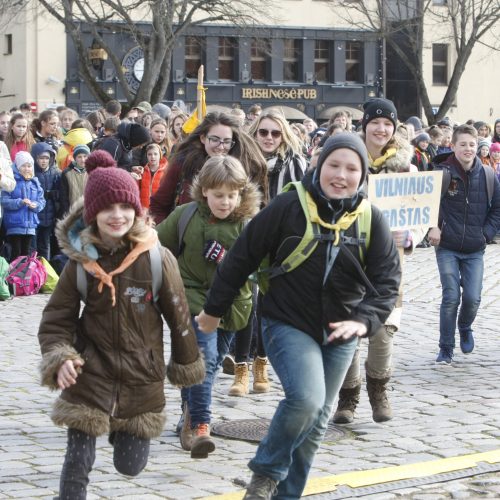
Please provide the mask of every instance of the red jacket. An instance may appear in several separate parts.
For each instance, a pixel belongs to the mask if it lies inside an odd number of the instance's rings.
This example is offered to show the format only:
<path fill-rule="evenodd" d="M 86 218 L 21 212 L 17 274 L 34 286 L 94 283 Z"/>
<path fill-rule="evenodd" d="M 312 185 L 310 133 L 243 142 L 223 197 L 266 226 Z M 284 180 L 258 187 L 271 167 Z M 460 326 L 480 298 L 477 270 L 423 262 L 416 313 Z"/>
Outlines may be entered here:
<path fill-rule="evenodd" d="M 152 173 L 147 163 L 144 169 L 141 180 L 139 182 L 140 198 L 142 207 L 146 209 L 150 207 L 150 201 L 151 197 L 158 189 L 164 174 L 167 169 L 168 165 L 167 159 L 163 157 L 160 161 L 160 165 L 158 169 L 155 173 Z"/>
<path fill-rule="evenodd" d="M 24 151 L 29 153 L 30 152 L 25 142 L 23 141 L 17 141 L 11 146 L 10 151 L 11 160 L 14 162 L 16 154 L 19 152 Z"/>

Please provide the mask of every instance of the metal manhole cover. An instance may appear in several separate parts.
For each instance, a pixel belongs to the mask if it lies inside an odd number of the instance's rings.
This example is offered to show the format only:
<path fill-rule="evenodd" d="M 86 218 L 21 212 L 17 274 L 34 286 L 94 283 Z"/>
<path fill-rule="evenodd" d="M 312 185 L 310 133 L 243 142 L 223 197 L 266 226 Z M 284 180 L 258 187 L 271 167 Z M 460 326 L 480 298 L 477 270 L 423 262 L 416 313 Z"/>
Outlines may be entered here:
<path fill-rule="evenodd" d="M 215 423 L 211 425 L 211 432 L 212 434 L 228 438 L 254 442 L 260 442 L 266 434 L 270 424 L 270 419 L 260 418 L 262 419 L 245 419 L 222 422 Z M 325 441 L 336 441 L 342 438 L 346 435 L 344 431 L 329 423 L 324 440 Z"/>

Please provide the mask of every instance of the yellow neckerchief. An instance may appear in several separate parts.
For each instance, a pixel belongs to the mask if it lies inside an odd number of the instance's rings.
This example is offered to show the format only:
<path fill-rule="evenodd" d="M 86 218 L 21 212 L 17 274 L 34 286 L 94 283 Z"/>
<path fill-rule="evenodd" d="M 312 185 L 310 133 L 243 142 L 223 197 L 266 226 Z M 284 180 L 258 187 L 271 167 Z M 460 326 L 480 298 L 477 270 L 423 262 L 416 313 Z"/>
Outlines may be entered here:
<path fill-rule="evenodd" d="M 82 264 L 84 269 L 100 281 L 98 288 L 99 293 L 102 293 L 103 287 L 105 285 L 109 287 L 111 291 L 112 305 L 114 307 L 116 303 L 116 294 L 115 287 L 112 280 L 113 276 L 119 274 L 128 268 L 143 253 L 150 250 L 153 246 L 157 244 L 158 239 L 156 231 L 152 231 L 149 238 L 146 241 L 137 243 L 124 259 L 118 268 L 107 274 L 95 260 L 90 260 Z"/>
<path fill-rule="evenodd" d="M 377 159 L 373 160 L 370 154 L 368 153 L 369 162 L 371 167 L 376 170 L 379 170 L 386 160 L 393 156 L 397 153 L 397 148 L 388 148 L 385 154 Z"/>
<path fill-rule="evenodd" d="M 336 247 L 338 245 L 340 238 L 340 232 L 348 229 L 355 221 L 358 216 L 364 211 L 364 207 L 367 201 L 364 198 L 354 211 L 350 212 L 346 212 L 339 218 L 335 224 L 324 222 L 320 217 L 317 210 L 317 206 L 308 191 L 306 193 L 306 198 L 309 214 L 310 222 L 318 224 L 325 228 L 333 230 L 335 233 L 335 239 L 333 243 Z"/>

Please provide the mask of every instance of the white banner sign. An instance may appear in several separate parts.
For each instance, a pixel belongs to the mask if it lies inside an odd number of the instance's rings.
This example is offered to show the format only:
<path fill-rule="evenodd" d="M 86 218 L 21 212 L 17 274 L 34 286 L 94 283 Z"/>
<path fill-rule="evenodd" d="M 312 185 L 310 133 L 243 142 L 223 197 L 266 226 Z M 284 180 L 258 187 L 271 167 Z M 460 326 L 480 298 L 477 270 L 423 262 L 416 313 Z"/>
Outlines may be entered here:
<path fill-rule="evenodd" d="M 376 174 L 368 176 L 368 200 L 382 211 L 393 231 L 398 230 L 417 228 L 427 228 L 437 226 L 441 195 L 442 175 L 441 171 L 431 172 L 419 172 L 388 174 Z"/>

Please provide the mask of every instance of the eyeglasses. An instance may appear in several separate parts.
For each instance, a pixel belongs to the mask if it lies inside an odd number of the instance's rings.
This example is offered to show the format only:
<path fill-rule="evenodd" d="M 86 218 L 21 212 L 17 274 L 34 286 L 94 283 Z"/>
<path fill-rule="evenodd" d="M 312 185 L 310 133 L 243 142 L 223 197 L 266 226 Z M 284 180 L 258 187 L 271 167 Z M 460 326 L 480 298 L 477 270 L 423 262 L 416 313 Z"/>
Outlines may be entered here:
<path fill-rule="evenodd" d="M 282 133 L 280 130 L 271 130 L 259 128 L 258 131 L 259 136 L 264 138 L 268 136 L 270 134 L 272 138 L 276 139 L 281 137 Z"/>
<path fill-rule="evenodd" d="M 210 144 L 215 147 L 221 146 L 225 149 L 230 149 L 234 146 L 235 142 L 234 140 L 230 139 L 220 139 L 219 137 L 215 136 L 210 136 L 206 137 L 208 138 Z"/>

